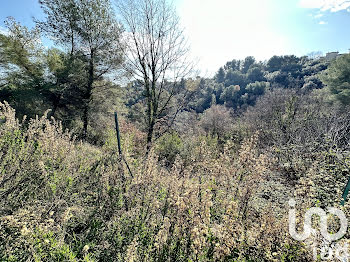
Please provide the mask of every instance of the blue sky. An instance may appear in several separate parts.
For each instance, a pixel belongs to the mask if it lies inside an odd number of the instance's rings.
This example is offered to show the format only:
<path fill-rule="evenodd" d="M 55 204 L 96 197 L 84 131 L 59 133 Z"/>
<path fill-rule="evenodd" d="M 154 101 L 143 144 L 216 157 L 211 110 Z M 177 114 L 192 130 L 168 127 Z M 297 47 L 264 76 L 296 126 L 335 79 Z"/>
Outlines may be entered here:
<path fill-rule="evenodd" d="M 192 48 L 192 56 L 199 59 L 199 67 L 204 75 L 210 75 L 229 60 L 236 59 L 242 59 L 250 54 L 260 60 L 265 60 L 274 55 L 294 54 L 299 56 L 308 54 L 313 51 L 321 51 L 325 53 L 331 51 L 347 52 L 350 47 L 350 35 L 347 30 L 350 26 L 350 0 L 174 0 L 183 25 L 186 29 L 186 33 Z M 33 26 L 32 17 L 42 18 L 43 16 L 37 0 L 2 0 L 2 5 L 0 11 L 0 30 L 4 29 L 3 22 L 7 16 L 12 16 L 17 20 L 29 27 Z"/>

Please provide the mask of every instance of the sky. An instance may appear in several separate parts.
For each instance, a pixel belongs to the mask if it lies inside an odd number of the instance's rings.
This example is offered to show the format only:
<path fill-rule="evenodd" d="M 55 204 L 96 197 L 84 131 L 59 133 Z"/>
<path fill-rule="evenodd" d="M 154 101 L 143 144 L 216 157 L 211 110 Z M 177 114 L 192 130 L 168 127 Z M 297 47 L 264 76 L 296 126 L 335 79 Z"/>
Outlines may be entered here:
<path fill-rule="evenodd" d="M 283 55 L 294 54 L 298 56 L 306 55 L 312 52 L 320 51 L 324 54 L 332 51 L 347 52 L 350 47 L 350 35 L 347 29 L 350 28 L 350 0 L 173 0 L 179 15 L 187 37 L 191 46 L 191 56 L 196 59 L 202 76 L 211 76 L 228 61 L 235 59 L 243 59 L 247 56 L 253 56 L 258 60 L 267 60 L 274 55 Z M 0 31 L 6 30 L 3 21 L 10 15 L 26 26 L 30 27 L 34 25 L 32 18 L 43 19 L 43 14 L 37 0 L 0 0 L 1 5 L 0 14 Z M 44 43 L 50 44 L 44 39 Z"/>

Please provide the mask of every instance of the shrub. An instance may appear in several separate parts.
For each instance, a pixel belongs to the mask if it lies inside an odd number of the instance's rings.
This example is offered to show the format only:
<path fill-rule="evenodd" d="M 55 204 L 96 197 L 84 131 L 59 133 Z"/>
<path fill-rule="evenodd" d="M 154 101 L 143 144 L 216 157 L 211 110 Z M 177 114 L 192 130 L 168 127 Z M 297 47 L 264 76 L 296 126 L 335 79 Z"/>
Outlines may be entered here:
<path fill-rule="evenodd" d="M 273 203 L 267 203 L 260 195 L 271 174 L 270 168 L 272 159 L 258 149 L 258 134 L 245 139 L 237 150 L 230 140 L 221 145 L 223 150 L 218 150 L 216 139 L 199 137 L 193 143 L 185 165 L 180 158 L 176 158 L 164 169 L 158 162 L 159 157 L 152 150 L 146 158 L 127 155 L 133 174 L 129 174 L 117 155 L 111 150 L 104 150 L 75 140 L 54 120 L 47 120 L 45 116 L 20 123 L 15 117 L 15 112 L 6 104 L 0 104 L 0 118 L 4 120 L 0 127 L 1 186 L 0 193 L 0 257 L 2 261 L 305 261 L 309 254 L 302 246 L 288 238 L 287 212 L 271 212 Z M 165 152 L 173 153 L 173 149 L 181 150 L 182 144 L 177 134 L 170 134 L 159 146 Z"/>

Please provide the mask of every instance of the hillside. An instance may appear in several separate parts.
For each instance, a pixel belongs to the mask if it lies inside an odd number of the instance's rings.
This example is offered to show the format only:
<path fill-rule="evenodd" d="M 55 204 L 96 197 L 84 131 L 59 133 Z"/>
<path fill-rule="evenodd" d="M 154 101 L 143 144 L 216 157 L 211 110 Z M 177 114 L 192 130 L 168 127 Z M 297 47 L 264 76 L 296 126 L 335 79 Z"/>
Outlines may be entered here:
<path fill-rule="evenodd" d="M 321 234 L 312 234 L 306 239 L 300 241 L 290 235 L 290 203 L 296 202 L 298 232 L 302 230 L 303 214 L 315 208 L 335 207 L 350 217 L 349 201 L 343 194 L 350 175 L 350 53 L 333 59 L 292 55 L 274 56 L 265 61 L 257 61 L 253 56 L 228 61 L 211 77 L 196 76 L 175 9 L 167 2 L 159 0 L 139 0 L 121 1 L 114 11 L 109 0 L 40 0 L 45 17 L 35 21 L 35 27 L 29 28 L 11 18 L 7 19 L 7 32 L 0 33 L 0 261 L 9 261 L 229 261 L 314 261 L 316 250 L 320 261 L 325 257 L 321 247 L 346 243 L 350 236 L 348 232 L 337 242 L 327 242 Z M 329 215 L 327 222 L 332 236 L 339 228 L 339 220 Z M 53 39 L 53 46 L 45 47 L 41 40 L 44 36 Z M 118 116 L 118 128 L 116 133 L 115 111 Z M 320 227 L 313 219 L 313 228 Z M 121 138 L 119 145 L 117 131 Z"/>

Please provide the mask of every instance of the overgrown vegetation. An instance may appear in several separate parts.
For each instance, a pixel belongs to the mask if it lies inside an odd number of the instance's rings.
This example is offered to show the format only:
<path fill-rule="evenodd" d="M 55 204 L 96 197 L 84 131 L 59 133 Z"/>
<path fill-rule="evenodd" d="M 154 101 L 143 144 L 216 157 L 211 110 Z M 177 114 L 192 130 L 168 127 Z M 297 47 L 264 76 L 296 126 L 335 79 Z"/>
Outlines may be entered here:
<path fill-rule="evenodd" d="M 80 142 L 74 142 L 69 134 L 62 131 L 60 126 L 54 120 L 50 121 L 45 117 L 31 121 L 27 124 L 16 121 L 14 110 L 2 103 L 1 117 L 7 120 L 1 126 L 2 185 L 1 194 L 1 261 L 35 260 L 40 261 L 109 261 L 113 260 L 138 261 L 198 260 L 205 261 L 218 259 L 279 257 L 289 250 L 284 248 L 285 241 L 280 233 L 284 223 L 254 201 L 263 181 L 267 181 L 271 164 L 268 156 L 260 153 L 256 146 L 258 135 L 245 139 L 238 151 L 233 149 L 231 144 L 227 143 L 221 152 L 217 147 L 217 141 L 204 136 L 193 140 L 190 154 L 177 157 L 170 167 L 161 167 L 153 152 L 147 159 L 127 157 L 133 164 L 134 176 L 130 177 L 113 151 L 105 151 Z M 280 238 L 280 243 L 269 242 L 269 238 Z M 274 228 L 260 223 L 265 221 L 274 224 Z M 258 247 L 266 241 L 262 248 Z"/>
<path fill-rule="evenodd" d="M 289 56 L 275 56 L 265 62 L 258 62 L 252 57 L 227 62 L 212 78 L 190 77 L 192 63 L 186 63 L 187 47 L 174 9 L 164 0 L 129 0 L 120 2 L 115 13 L 109 0 L 94 1 L 80 0 L 41 0 L 47 19 L 37 22 L 36 28 L 28 29 L 11 18 L 7 21 L 8 35 L 0 34 L 0 261 L 246 261 L 313 261 L 312 245 L 321 241 L 316 235 L 304 242 L 294 241 L 288 233 L 288 199 L 295 198 L 301 213 L 313 206 L 323 207 L 332 206 L 341 208 L 350 218 L 349 204 L 339 207 L 342 193 L 350 175 L 350 125 L 349 96 L 350 55 L 344 55 L 332 61 L 316 58 Z M 129 165 L 131 173 L 119 153 L 114 127 L 113 110 L 119 110 L 123 157 Z M 39 39 L 45 34 L 55 40 L 55 47 L 45 48 Z M 338 222 L 330 218 L 329 229 L 336 230 Z M 118 22 L 114 13 L 122 14 L 124 25 Z"/>

